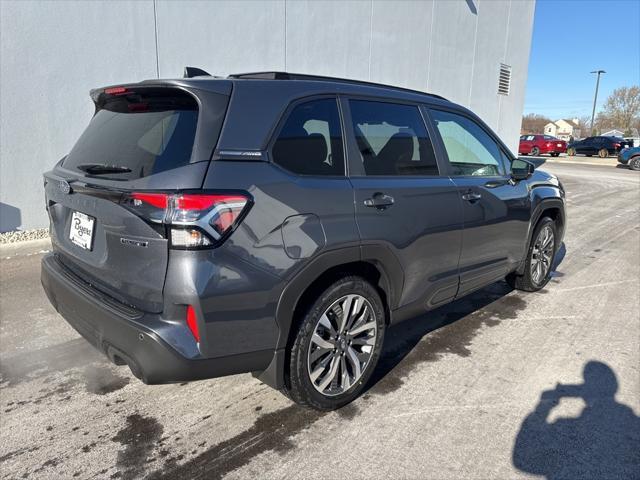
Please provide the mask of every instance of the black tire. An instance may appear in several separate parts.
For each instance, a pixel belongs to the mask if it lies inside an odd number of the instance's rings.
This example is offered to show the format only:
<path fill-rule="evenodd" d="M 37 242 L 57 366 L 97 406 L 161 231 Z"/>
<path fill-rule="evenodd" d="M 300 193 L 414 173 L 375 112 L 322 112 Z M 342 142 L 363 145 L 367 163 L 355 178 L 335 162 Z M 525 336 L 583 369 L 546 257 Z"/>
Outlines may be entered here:
<path fill-rule="evenodd" d="M 534 146 L 531 151 L 530 154 L 532 156 L 539 156 L 540 152 L 539 148 Z"/>
<path fill-rule="evenodd" d="M 605 148 L 603 148 L 599 150 L 598 155 L 601 158 L 607 158 L 609 155 L 609 151 Z"/>
<path fill-rule="evenodd" d="M 556 152 L 552 152 L 550 155 L 553 157 L 558 157 L 560 154 Z"/>
<path fill-rule="evenodd" d="M 548 217 L 543 217 L 537 224 L 532 236 L 525 260 L 524 274 L 520 275 L 513 273 L 507 276 L 506 280 L 512 288 L 525 291 L 532 292 L 538 291 L 543 288 L 550 280 L 553 268 L 553 261 L 558 248 L 558 243 L 557 228 L 554 220 Z M 541 231 L 547 227 L 551 228 L 553 235 L 553 250 L 551 256 L 551 261 L 546 273 L 539 281 L 535 281 L 533 277 L 532 264 L 532 259 L 534 252 L 534 247 Z"/>
<path fill-rule="evenodd" d="M 359 396 L 369 380 L 378 362 L 383 345 L 386 321 L 386 312 L 379 294 L 375 288 L 363 278 L 356 276 L 347 276 L 336 281 L 317 296 L 304 313 L 300 320 L 297 333 L 289 352 L 288 376 L 285 382 L 285 395 L 298 404 L 320 410 L 327 411 L 339 408 L 349 403 Z M 375 343 L 372 347 L 369 359 L 363 369 L 360 377 L 348 388 L 341 393 L 330 395 L 326 395 L 318 390 L 312 381 L 309 367 L 311 350 L 311 340 L 322 317 L 328 309 L 347 295 L 358 295 L 367 300 L 375 318 L 376 329 Z M 336 353 L 335 361 L 339 361 L 339 357 Z M 330 371 L 330 362 L 326 367 Z M 334 385 L 333 381 L 328 385 Z"/>
<path fill-rule="evenodd" d="M 636 171 L 640 171 L 640 156 L 635 156 L 630 159 L 628 163 L 630 169 Z"/>

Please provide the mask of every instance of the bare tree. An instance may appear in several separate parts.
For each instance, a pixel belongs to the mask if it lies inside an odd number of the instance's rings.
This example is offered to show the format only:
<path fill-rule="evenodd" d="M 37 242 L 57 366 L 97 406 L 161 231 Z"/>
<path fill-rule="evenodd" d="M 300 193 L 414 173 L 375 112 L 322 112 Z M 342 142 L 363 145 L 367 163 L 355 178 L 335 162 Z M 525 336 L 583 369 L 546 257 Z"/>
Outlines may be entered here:
<path fill-rule="evenodd" d="M 614 90 L 612 94 L 607 98 L 602 113 L 602 120 L 623 131 L 629 131 L 640 116 L 640 86 L 632 86 L 630 87 L 622 87 Z"/>
<path fill-rule="evenodd" d="M 543 115 L 531 113 L 523 116 L 521 127 L 522 134 L 542 134 L 544 131 L 544 126 L 553 121 L 547 117 Z"/>
<path fill-rule="evenodd" d="M 632 129 L 635 129 L 635 135 L 636 135 L 640 134 L 640 116 L 639 116 L 633 121 L 632 125 Z"/>
<path fill-rule="evenodd" d="M 592 134 L 590 128 L 590 121 L 591 117 L 589 116 L 583 116 L 578 118 L 578 123 L 579 137 L 583 138 L 588 136 Z M 595 129 L 595 124 L 594 127 Z"/>

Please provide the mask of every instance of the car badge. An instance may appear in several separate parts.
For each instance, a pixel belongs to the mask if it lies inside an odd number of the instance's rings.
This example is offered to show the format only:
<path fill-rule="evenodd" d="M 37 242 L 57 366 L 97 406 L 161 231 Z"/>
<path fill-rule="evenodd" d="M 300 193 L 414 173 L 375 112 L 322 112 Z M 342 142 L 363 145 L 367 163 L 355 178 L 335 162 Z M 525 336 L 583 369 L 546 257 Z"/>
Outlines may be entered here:
<path fill-rule="evenodd" d="M 70 184 L 66 181 L 64 180 L 60 180 L 58 183 L 58 187 L 61 192 L 65 194 L 67 194 L 71 193 L 71 188 Z"/>

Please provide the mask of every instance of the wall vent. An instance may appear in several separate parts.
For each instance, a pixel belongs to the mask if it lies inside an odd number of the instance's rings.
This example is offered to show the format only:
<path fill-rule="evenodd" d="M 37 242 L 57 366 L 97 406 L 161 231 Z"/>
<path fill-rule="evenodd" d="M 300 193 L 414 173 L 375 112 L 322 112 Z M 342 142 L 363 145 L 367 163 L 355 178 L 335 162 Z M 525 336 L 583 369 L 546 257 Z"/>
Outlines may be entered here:
<path fill-rule="evenodd" d="M 512 67 L 508 65 L 500 63 L 500 67 L 499 78 L 498 93 L 504 95 L 509 95 L 510 91 L 511 77 L 511 71 Z"/>

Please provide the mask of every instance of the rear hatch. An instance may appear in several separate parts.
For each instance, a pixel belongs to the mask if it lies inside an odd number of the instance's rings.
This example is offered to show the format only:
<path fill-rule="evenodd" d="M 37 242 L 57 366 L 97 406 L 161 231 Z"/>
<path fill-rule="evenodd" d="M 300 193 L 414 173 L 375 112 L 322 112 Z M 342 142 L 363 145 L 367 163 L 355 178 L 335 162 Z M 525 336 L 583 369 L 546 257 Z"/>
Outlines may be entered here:
<path fill-rule="evenodd" d="M 613 138 L 614 148 L 615 146 L 617 152 L 619 152 L 624 149 L 627 148 L 632 148 L 633 146 L 633 142 L 620 137 L 615 137 Z"/>
<path fill-rule="evenodd" d="M 205 92 L 207 113 L 200 111 L 203 99 L 181 87 L 138 85 L 115 87 L 91 92 L 97 110 L 85 131 L 67 156 L 45 175 L 45 190 L 53 248 L 62 264 L 95 288 L 126 304 L 150 312 L 162 312 L 162 295 L 168 260 L 169 240 L 165 219 L 168 193 L 201 188 L 212 152 L 218 137 L 229 97 L 218 93 Z M 202 131 L 203 116 L 207 127 L 207 136 Z"/>
<path fill-rule="evenodd" d="M 558 151 L 562 151 L 562 152 L 566 151 L 567 145 L 566 141 L 556 138 L 552 137 L 550 138 L 546 138 L 545 136 L 545 142 L 546 146 L 549 150 Z"/>

